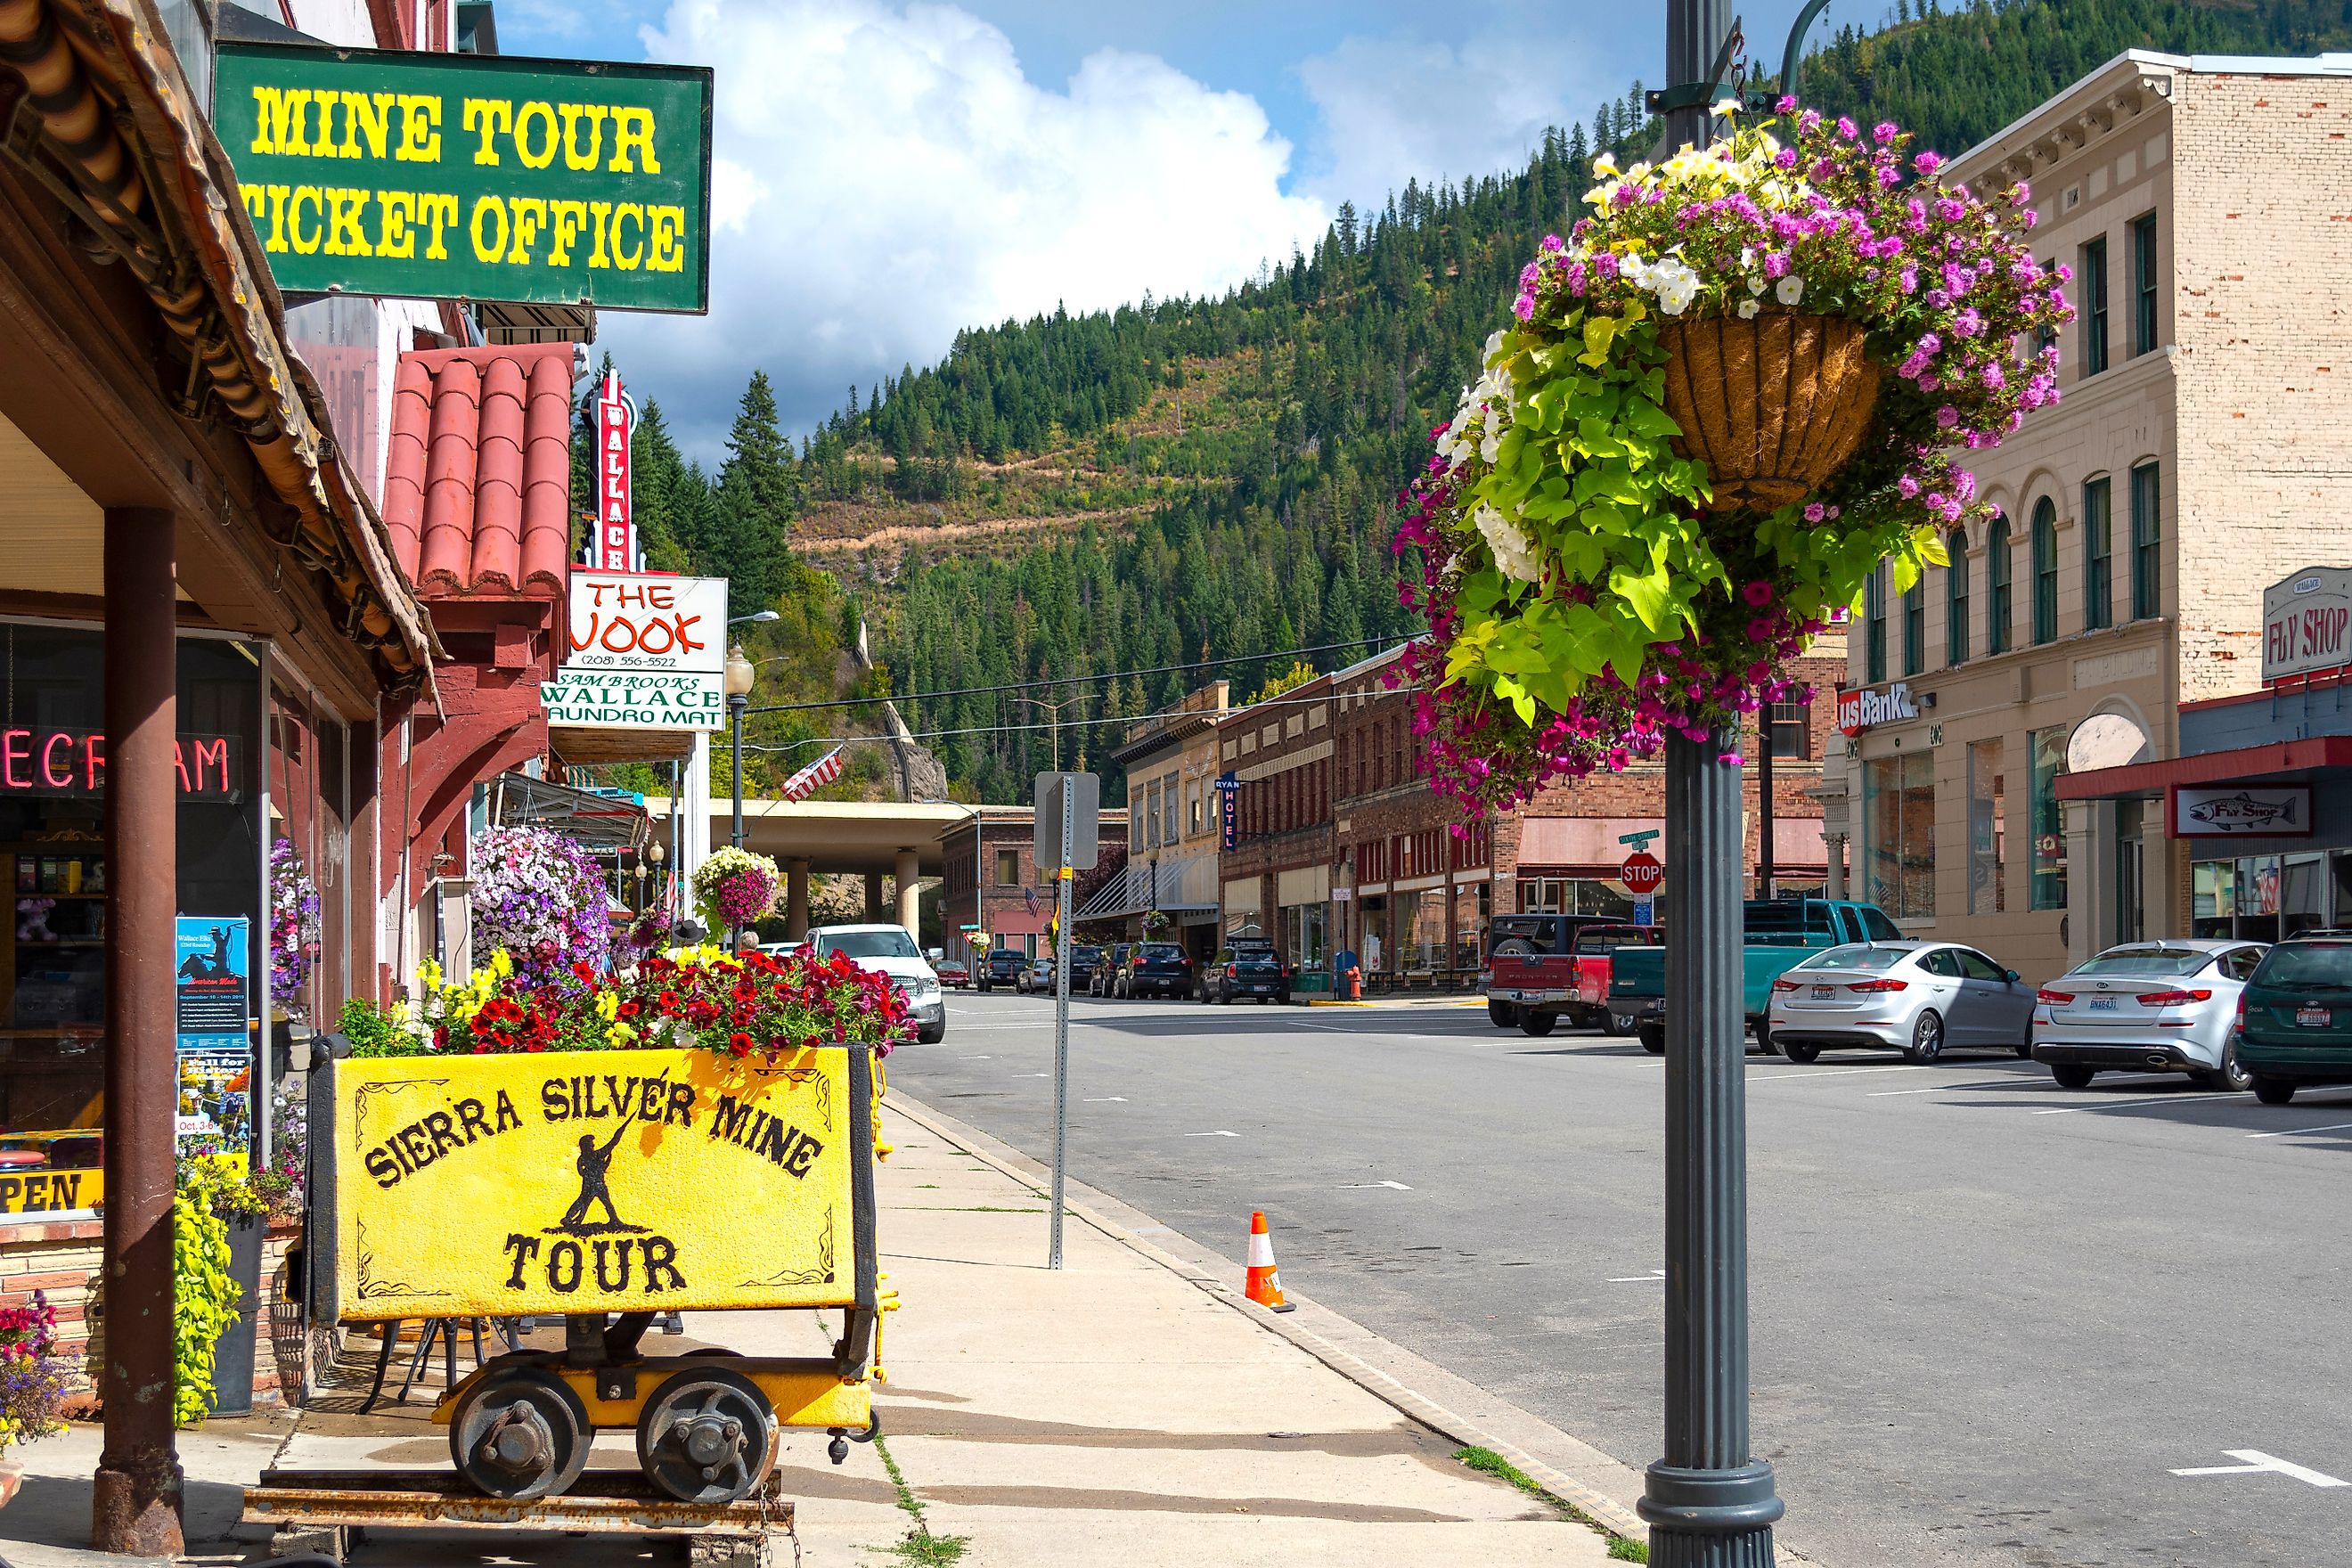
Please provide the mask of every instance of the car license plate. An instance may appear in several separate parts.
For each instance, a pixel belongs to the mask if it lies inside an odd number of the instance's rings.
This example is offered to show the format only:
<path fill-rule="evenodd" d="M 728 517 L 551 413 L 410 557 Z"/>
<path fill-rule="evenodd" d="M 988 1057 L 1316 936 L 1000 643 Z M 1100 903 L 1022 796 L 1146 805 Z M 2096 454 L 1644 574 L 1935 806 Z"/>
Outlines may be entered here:
<path fill-rule="evenodd" d="M 2087 1005 L 2089 1011 L 2107 1013 L 2118 1012 L 2118 999 L 2111 996 L 2100 996 L 2089 999 Z"/>
<path fill-rule="evenodd" d="M 2332 1009 L 2307 1005 L 2297 1009 L 2296 1021 L 2300 1026 L 2321 1027 L 2330 1026 L 2332 1021 Z"/>
<path fill-rule="evenodd" d="M 1811 987 L 1811 999 L 1818 1001 L 1833 1000 L 1835 994 L 1834 986 L 1818 984 Z"/>

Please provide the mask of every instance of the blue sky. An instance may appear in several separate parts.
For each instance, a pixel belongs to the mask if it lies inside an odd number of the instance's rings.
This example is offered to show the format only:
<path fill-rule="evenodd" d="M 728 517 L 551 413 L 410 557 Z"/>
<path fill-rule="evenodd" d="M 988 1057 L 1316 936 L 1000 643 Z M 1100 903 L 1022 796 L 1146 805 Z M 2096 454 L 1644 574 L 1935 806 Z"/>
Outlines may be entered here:
<path fill-rule="evenodd" d="M 1072 0 L 499 0 L 498 23 L 505 53 L 712 64 L 718 97 L 712 314 L 707 319 L 608 315 L 599 336 L 634 387 L 661 402 L 692 454 L 715 463 L 741 385 L 755 366 L 775 382 L 787 429 L 802 433 L 838 406 L 846 387 L 938 360 L 961 327 L 1054 310 L 1102 308 L 1141 297 L 1222 290 L 1321 232 L 1342 199 L 1376 206 L 1409 178 L 1484 174 L 1517 164 L 1548 124 L 1588 121 L 1600 100 L 1662 78 L 1664 0 L 1498 0 L 1475 7 L 1318 0 L 1265 5 L 1214 0 L 1150 5 Z M 1774 68 L 1800 0 L 1739 3 L 1758 59 Z M 1814 37 L 1845 21 L 1877 26 L 1883 5 L 1834 5 Z"/>

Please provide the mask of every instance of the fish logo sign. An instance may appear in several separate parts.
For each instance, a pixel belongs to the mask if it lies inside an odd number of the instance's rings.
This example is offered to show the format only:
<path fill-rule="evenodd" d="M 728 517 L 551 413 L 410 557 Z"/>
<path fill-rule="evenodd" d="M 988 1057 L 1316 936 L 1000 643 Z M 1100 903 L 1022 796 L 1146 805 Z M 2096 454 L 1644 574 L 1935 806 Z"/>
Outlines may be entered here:
<path fill-rule="evenodd" d="M 2260 836 L 2308 831 L 2300 808 L 2305 804 L 2297 793 L 2259 798 L 2246 789 L 2231 795 L 2214 795 L 2180 804 L 2179 817 L 2209 834 Z"/>

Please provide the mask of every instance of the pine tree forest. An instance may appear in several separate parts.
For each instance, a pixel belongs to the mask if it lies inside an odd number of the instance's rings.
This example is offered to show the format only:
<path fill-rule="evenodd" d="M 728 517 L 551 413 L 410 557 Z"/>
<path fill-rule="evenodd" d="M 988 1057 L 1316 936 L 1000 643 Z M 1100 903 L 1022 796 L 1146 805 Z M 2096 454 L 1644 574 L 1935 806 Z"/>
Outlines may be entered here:
<path fill-rule="evenodd" d="M 1571 222 L 1595 153 L 1646 156 L 1658 136 L 1638 83 L 1579 124 L 1545 132 L 1522 169 L 1459 183 L 1411 181 L 1376 202 L 1344 204 L 1312 248 L 1265 261 L 1252 280 L 1219 298 L 1166 300 L 964 330 L 938 363 L 847 390 L 843 405 L 794 448 L 763 374 L 751 376 L 716 474 L 683 458 L 655 402 L 646 405 L 635 447 L 636 512 L 651 566 L 730 577 L 734 614 L 775 607 L 779 622 L 743 628 L 761 668 L 758 703 L 900 697 L 899 710 L 966 799 L 1026 800 L 1032 773 L 1058 764 L 1102 770 L 1126 723 L 1213 678 L 1254 692 L 1303 659 L 1333 669 L 1411 635 L 1389 552 L 1391 506 L 1456 397 L 1541 237 Z M 2352 47 L 2352 0 L 1896 0 L 1872 29 L 1847 24 L 1816 44 L 1803 68 L 1802 97 L 1825 111 L 1898 121 L 1948 153 L 1962 151 L 2122 50 L 2285 55 Z M 839 734 L 876 732 L 877 708 L 867 703 L 756 716 L 746 749 L 747 790 L 763 794 Z M 853 771 L 828 794 L 887 794 L 887 749 L 853 745 Z M 578 440 L 574 495 L 587 498 L 589 441 Z M 1778 59 L 1775 39 L 1750 41 L 1750 55 Z M 856 657 L 862 620 L 872 662 Z"/>

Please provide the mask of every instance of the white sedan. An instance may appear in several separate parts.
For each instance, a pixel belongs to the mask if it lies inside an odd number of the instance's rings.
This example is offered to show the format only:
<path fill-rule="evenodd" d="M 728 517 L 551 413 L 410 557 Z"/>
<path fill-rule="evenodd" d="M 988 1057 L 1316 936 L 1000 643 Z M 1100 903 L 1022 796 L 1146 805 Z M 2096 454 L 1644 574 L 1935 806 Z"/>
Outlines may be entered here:
<path fill-rule="evenodd" d="M 2263 944 L 2227 939 L 2169 939 L 2123 944 L 2107 950 L 2041 988 L 2034 1016 L 2032 1057 L 2050 1067 L 2055 1082 L 2067 1089 L 2085 1088 L 2098 1070 L 2185 1072 L 2208 1088 L 2236 1092 L 2249 1087 L 2249 1074 L 2237 1061 L 2233 1027 L 2240 994 L 2266 950 Z"/>
<path fill-rule="evenodd" d="M 1815 952 L 1773 981 L 1769 1019 L 1772 1041 L 1792 1062 L 1811 1063 L 1824 1048 L 1899 1049 L 1907 1062 L 1935 1062 L 1947 1048 L 2002 1050 L 2024 1057 L 2035 994 L 2016 974 L 1973 948 L 1929 941 L 1907 940 L 1844 945 Z"/>

